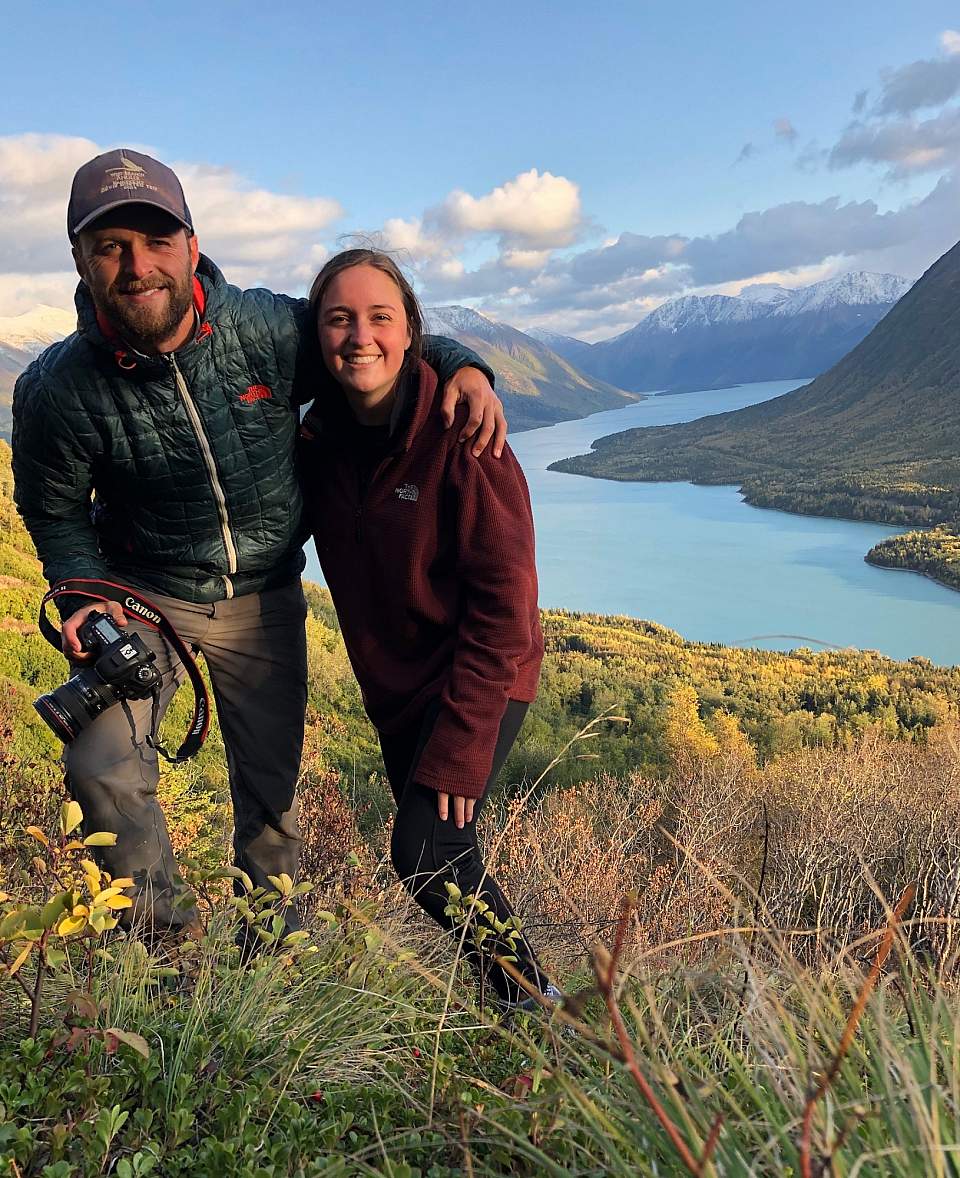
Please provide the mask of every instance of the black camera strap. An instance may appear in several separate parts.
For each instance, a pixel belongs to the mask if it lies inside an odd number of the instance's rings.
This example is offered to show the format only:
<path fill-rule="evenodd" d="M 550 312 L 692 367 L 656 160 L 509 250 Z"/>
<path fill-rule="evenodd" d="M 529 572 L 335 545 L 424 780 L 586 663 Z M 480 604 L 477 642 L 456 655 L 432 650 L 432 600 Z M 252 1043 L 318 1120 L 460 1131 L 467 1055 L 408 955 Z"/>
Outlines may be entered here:
<path fill-rule="evenodd" d="M 194 715 L 186 736 L 175 755 L 169 754 L 159 741 L 156 729 L 158 720 L 158 693 L 153 694 L 152 732 L 147 741 L 170 764 L 180 764 L 196 754 L 206 738 L 209 726 L 210 708 L 206 686 L 192 653 L 177 633 L 171 622 L 152 601 L 126 586 L 97 579 L 71 579 L 55 583 L 41 601 L 38 623 L 41 633 L 57 650 L 62 652 L 61 635 L 46 615 L 46 604 L 62 596 L 85 597 L 95 601 L 111 601 L 119 603 L 125 614 L 162 635 L 179 657 L 191 682 L 194 693 Z"/>

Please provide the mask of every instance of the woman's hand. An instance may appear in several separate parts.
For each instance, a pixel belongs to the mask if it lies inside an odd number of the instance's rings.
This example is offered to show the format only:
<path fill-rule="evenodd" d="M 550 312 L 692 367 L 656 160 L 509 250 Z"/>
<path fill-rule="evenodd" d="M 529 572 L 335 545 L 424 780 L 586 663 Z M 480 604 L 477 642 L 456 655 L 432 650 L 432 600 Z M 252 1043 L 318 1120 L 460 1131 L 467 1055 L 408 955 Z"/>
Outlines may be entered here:
<path fill-rule="evenodd" d="M 460 829 L 473 820 L 475 800 L 454 795 L 452 799 L 455 825 Z M 447 821 L 449 814 L 451 795 L 447 793 L 438 792 L 438 811 L 441 821 Z"/>
<path fill-rule="evenodd" d="M 493 437 L 493 455 L 498 458 L 502 455 L 507 432 L 507 424 L 502 404 L 483 372 L 471 366 L 465 366 L 457 371 L 444 387 L 441 408 L 441 413 L 446 429 L 453 425 L 456 405 L 465 401 L 469 410 L 469 416 L 458 438 L 461 443 L 474 438 L 472 453 L 476 456 L 480 455 Z"/>

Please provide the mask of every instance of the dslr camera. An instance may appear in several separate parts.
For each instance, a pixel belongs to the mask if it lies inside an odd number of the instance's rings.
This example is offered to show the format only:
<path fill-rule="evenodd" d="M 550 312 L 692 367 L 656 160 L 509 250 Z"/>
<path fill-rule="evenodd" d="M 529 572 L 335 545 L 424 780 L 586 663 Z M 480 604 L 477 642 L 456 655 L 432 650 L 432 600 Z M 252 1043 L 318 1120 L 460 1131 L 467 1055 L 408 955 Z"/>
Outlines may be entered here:
<path fill-rule="evenodd" d="M 109 615 L 93 611 L 78 629 L 77 636 L 83 650 L 95 655 L 95 661 L 77 672 L 65 683 L 51 692 L 40 696 L 34 703 L 37 712 L 61 741 L 69 743 L 102 712 L 121 699 L 146 699 L 161 683 L 161 675 L 152 664 L 156 657 L 138 634 L 123 634 Z"/>

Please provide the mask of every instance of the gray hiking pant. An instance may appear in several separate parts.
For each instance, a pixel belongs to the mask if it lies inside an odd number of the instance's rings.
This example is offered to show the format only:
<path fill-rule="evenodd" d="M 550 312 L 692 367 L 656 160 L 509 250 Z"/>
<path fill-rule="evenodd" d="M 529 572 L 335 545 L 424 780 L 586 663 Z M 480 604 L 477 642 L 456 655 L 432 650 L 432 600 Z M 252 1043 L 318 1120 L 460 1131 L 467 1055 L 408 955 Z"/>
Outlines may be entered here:
<path fill-rule="evenodd" d="M 226 753 L 234 815 L 234 863 L 250 875 L 255 885 L 270 887 L 266 876 L 298 872 L 299 846 L 295 789 L 302 751 L 306 697 L 305 603 L 299 580 L 289 586 L 207 604 L 195 604 L 143 590 L 168 618 L 186 645 L 203 653 L 209 673 Z M 134 878 L 134 907 L 123 912 L 125 925 L 143 921 L 158 931 L 188 924 L 197 917 L 174 860 L 165 819 L 156 797 L 159 778 L 158 754 L 145 741 L 151 730 L 153 703 L 149 700 L 114 703 L 65 748 L 64 756 L 68 788 L 83 809 L 85 831 L 111 831 L 118 835 L 116 846 L 101 849 L 102 866 L 114 876 Z M 132 618 L 128 630 L 137 632 L 157 654 L 155 665 L 163 677 L 159 703 L 160 718 L 185 676 L 181 661 L 161 636 Z M 185 733 L 164 730 L 165 747 L 173 753 Z M 297 927 L 292 910 L 287 925 Z"/>

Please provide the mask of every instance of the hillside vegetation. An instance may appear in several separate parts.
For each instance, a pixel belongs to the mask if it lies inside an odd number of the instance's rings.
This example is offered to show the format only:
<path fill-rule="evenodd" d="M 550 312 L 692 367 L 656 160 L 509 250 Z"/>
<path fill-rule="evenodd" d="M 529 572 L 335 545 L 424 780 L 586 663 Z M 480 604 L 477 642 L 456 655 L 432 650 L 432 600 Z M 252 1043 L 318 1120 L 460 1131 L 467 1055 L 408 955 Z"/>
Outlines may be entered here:
<path fill-rule="evenodd" d="M 511 429 L 515 432 L 551 425 L 561 421 L 584 417 L 594 412 L 621 408 L 642 398 L 584 371 L 573 361 L 559 354 L 545 343 L 508 325 L 495 322 L 468 307 L 454 306 L 429 308 L 426 313 L 428 326 L 432 332 L 453 337 L 477 352 L 496 373 L 498 394 L 502 399 Z"/>
<path fill-rule="evenodd" d="M 613 707 L 631 721 L 625 732 L 620 725 L 602 727 L 595 738 L 599 764 L 610 773 L 666 763 L 663 709 L 678 687 L 693 687 L 707 722 L 716 713 L 733 715 L 763 759 L 807 745 L 843 746 L 875 724 L 892 736 L 918 740 L 929 727 L 960 714 L 960 667 L 940 667 L 921 657 L 900 663 L 876 652 L 797 650 L 788 654 L 691 642 L 651 621 L 549 610 L 542 613 L 546 652 L 539 694 L 507 765 L 506 777 L 514 781 L 537 777 L 559 748 L 596 714 Z M 21 702 L 16 744 L 24 755 L 51 755 L 56 743 L 28 705 L 32 697 L 63 682 L 67 666 L 36 630 L 35 619 L 45 584 L 30 541 L 13 506 L 9 445 L 0 441 L 0 598 L 4 619 L 0 626 L 0 673 Z M 387 789 L 378 779 L 380 760 L 375 735 L 364 714 L 327 590 L 308 584 L 309 712 L 311 747 L 348 780 L 354 797 L 378 815 L 387 808 Z M 219 790 L 225 788 L 221 747 L 215 732 L 199 760 L 181 774 L 207 773 Z M 167 722 L 171 730 L 186 726 L 190 702 L 182 691 Z M 568 782 L 592 773 L 588 762 L 560 767 L 559 778 Z"/>
<path fill-rule="evenodd" d="M 868 652 L 774 653 L 691 643 L 651 622 L 550 611 L 543 618 L 548 650 L 541 694 L 479 831 L 491 864 L 569 998 L 561 1008 L 507 1021 L 482 1006 L 452 943 L 440 943 L 394 881 L 387 854 L 391 809 L 327 594 L 309 587 L 310 706 L 301 783 L 305 934 L 241 969 L 233 942 L 234 922 L 263 913 L 268 941 L 272 906 L 288 902 L 292 882 L 278 877 L 273 895 L 253 895 L 228 873 L 229 805 L 221 744 L 215 728 L 200 758 L 162 774 L 161 791 L 176 849 L 201 900 L 203 932 L 179 945 L 150 945 L 109 928 L 125 888 L 103 878 L 76 836 L 77 813 L 63 803 L 56 745 L 29 702 L 64 679 L 65 663 L 34 630 L 43 577 L 10 499 L 9 449 L 0 444 L 0 1067 L 0 1172 L 22 1177 L 303 1178 L 362 1175 L 419 1178 L 508 1175 L 770 1175 L 865 1172 L 881 1156 L 884 1175 L 948 1174 L 960 1139 L 954 1063 L 960 1028 L 953 985 L 955 872 L 960 868 L 960 673 L 917 659 L 901 664 Z M 892 921 L 889 904 L 917 884 L 914 905 Z M 181 698 L 167 724 L 185 725 L 188 700 Z"/>
<path fill-rule="evenodd" d="M 556 462 L 552 468 L 599 477 L 632 480 L 688 480 L 704 483 L 740 483 L 749 503 L 802 512 L 920 526 L 957 522 L 960 500 L 960 244 L 939 259 L 864 340 L 828 372 L 800 390 L 754 406 L 677 425 L 629 431 L 597 440 L 593 453 Z"/>

